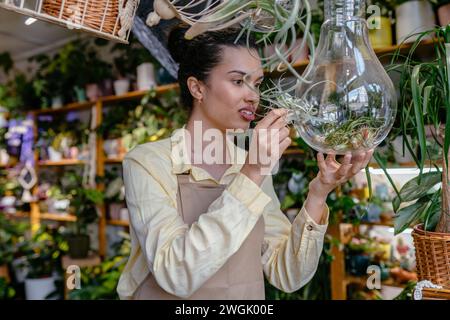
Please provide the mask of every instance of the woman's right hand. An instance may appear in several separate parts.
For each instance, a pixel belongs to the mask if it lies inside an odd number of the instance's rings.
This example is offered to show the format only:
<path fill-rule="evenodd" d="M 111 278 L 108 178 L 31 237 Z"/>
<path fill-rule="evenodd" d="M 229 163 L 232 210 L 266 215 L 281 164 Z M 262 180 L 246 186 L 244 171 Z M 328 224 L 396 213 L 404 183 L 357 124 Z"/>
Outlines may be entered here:
<path fill-rule="evenodd" d="M 274 109 L 265 116 L 254 128 L 246 161 L 240 172 L 244 174 L 260 186 L 266 175 L 269 175 L 274 167 L 278 162 L 283 153 L 291 145 L 291 140 L 289 136 L 290 131 L 286 124 L 287 109 Z"/>

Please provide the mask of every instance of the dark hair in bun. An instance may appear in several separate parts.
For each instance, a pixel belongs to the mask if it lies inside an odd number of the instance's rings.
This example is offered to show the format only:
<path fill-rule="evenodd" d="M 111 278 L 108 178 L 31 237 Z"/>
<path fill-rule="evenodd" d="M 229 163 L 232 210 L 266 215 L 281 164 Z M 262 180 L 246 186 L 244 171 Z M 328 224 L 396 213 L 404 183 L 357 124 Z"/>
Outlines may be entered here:
<path fill-rule="evenodd" d="M 247 35 L 245 34 L 239 37 L 239 35 L 242 30 L 238 28 L 229 28 L 218 31 L 214 31 L 206 32 L 195 37 L 191 40 L 184 39 L 184 35 L 188 28 L 186 25 L 178 25 L 170 32 L 168 40 L 168 47 L 172 57 L 179 65 L 178 76 L 178 81 L 180 86 L 181 100 L 184 106 L 191 109 L 193 105 L 193 98 L 187 86 L 187 79 L 192 76 L 201 81 L 206 81 L 210 72 L 220 61 L 223 46 L 238 47 L 247 47 Z M 258 49 L 254 37 L 250 36 L 248 40 L 248 44 L 251 49 Z"/>

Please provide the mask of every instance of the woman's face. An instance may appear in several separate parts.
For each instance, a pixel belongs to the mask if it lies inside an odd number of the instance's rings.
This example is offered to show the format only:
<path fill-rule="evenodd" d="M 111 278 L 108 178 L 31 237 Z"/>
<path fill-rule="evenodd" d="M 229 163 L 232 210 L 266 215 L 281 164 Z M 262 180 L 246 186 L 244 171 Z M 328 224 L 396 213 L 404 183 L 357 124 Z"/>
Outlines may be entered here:
<path fill-rule="evenodd" d="M 264 73 L 256 50 L 249 51 L 246 47 L 234 47 L 224 46 L 222 52 L 222 58 L 219 64 L 212 69 L 207 80 L 204 84 L 203 103 L 198 105 L 202 114 L 212 126 L 222 131 L 229 129 L 248 129 L 251 121 L 255 119 L 255 113 L 259 104 L 259 87 L 263 79 Z"/>

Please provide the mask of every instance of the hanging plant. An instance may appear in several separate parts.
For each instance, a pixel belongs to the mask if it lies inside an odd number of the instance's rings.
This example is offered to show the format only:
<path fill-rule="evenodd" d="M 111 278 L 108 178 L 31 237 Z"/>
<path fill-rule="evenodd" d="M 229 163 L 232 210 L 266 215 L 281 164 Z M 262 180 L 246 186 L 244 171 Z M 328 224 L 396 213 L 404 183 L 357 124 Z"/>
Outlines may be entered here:
<path fill-rule="evenodd" d="M 147 24 L 151 26 L 158 24 L 161 18 L 166 19 L 177 18 L 190 26 L 185 35 L 185 39 L 191 39 L 207 31 L 217 31 L 238 24 L 242 26 L 241 36 L 247 37 L 251 33 L 260 34 L 257 44 L 261 46 L 274 45 L 275 51 L 273 55 L 262 59 L 263 67 L 272 71 L 276 69 L 280 71 L 288 70 L 298 78 L 303 79 L 292 66 L 289 61 L 289 57 L 302 50 L 308 43 L 312 59 L 314 55 L 314 39 L 310 33 L 311 21 L 311 9 L 308 0 L 249 0 L 209 1 L 203 0 L 187 3 L 177 0 L 154 0 L 154 11 L 148 15 Z M 299 29 L 305 36 L 300 44 L 296 44 L 293 40 L 289 42 L 289 38 L 295 39 Z"/>

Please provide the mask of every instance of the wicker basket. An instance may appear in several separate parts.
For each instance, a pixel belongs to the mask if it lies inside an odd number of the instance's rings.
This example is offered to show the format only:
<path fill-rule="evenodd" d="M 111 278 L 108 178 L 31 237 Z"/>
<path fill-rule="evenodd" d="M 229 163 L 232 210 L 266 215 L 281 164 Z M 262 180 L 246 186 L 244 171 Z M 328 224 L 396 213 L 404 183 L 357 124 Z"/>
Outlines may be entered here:
<path fill-rule="evenodd" d="M 450 234 L 425 231 L 423 229 L 423 225 L 421 224 L 415 226 L 412 234 L 414 240 L 417 270 L 419 280 L 428 280 L 436 284 L 444 286 L 446 288 L 450 288 Z"/>
<path fill-rule="evenodd" d="M 42 12 L 57 18 L 60 18 L 61 10 L 62 12 L 61 19 L 88 27 L 98 31 L 113 35 L 116 35 L 120 29 L 120 22 L 118 18 L 119 10 L 118 6 L 119 0 L 43 0 Z"/>

